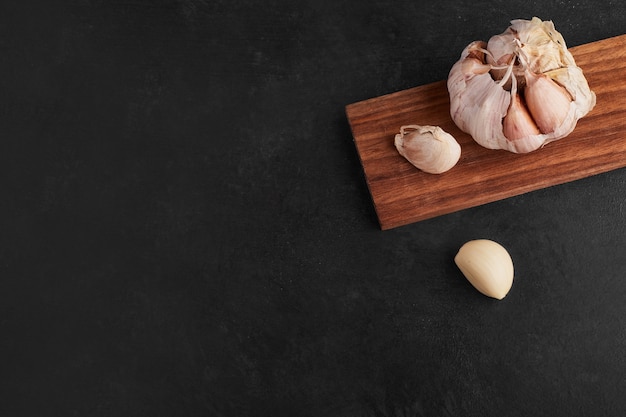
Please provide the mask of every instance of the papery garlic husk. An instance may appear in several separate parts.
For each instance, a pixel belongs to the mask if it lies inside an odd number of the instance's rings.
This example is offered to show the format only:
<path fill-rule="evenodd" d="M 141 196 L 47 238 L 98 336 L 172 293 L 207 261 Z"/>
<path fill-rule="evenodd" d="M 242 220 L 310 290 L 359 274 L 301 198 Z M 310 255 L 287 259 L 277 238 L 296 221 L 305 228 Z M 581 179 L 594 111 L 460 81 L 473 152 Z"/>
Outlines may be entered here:
<path fill-rule="evenodd" d="M 589 87 L 581 69 L 577 66 L 562 37 L 551 21 L 543 21 L 535 17 L 531 20 L 513 20 L 510 27 L 500 34 L 492 37 L 489 42 L 475 41 L 468 45 L 450 71 L 447 84 L 450 97 L 450 113 L 453 120 L 460 129 L 472 136 L 477 143 L 489 149 L 502 149 L 516 153 L 532 152 L 548 143 L 565 137 L 573 131 L 578 120 L 592 110 L 596 102 L 596 97 Z M 524 124 L 520 126 L 513 125 L 518 122 Z M 537 126 L 538 132 L 531 127 Z"/>
<path fill-rule="evenodd" d="M 401 127 L 400 133 L 395 135 L 394 143 L 399 153 L 417 168 L 425 172 L 433 174 L 440 174 L 449 170 L 454 167 L 460 158 L 461 152 L 461 147 L 452 135 L 446 132 L 438 126 L 434 126 L 407 125 Z"/>
<path fill-rule="evenodd" d="M 512 258 L 506 249 L 501 245 L 495 241 L 484 239 L 479 239 L 467 242 L 460 248 L 454 259 L 456 264 L 466 278 L 478 291 L 487 296 L 500 300 L 504 298 L 511 289 L 514 277 L 514 268 Z"/>

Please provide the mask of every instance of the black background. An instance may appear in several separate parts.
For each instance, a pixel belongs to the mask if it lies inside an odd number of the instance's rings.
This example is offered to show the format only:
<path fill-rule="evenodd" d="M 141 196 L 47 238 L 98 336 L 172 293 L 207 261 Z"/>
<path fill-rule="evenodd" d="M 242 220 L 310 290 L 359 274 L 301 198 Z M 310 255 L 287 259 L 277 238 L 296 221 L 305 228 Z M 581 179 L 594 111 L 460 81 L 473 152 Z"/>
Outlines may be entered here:
<path fill-rule="evenodd" d="M 322 0 L 226 1 L 77 0 L 60 2 L 2 2 L 0 13 L 0 410 L 1 416 L 613 416 L 626 415 L 626 252 L 625 219 L 626 171 L 619 170 L 387 231 L 380 231 L 344 111 L 346 104 L 444 79 L 466 44 L 502 32 L 513 18 L 553 20 L 570 47 L 625 33 L 626 7 L 622 1 L 389 1 Z M 466 240 L 492 238 L 510 250 L 517 272 L 511 293 L 501 302 L 475 292 L 453 263 L 453 255 Z"/>

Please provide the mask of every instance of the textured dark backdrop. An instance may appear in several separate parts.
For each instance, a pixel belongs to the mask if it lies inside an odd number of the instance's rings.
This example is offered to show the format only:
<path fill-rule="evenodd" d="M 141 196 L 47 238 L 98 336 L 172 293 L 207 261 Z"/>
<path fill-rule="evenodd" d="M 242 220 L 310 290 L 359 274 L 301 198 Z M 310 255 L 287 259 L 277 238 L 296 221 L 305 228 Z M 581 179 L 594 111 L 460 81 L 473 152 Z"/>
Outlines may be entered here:
<path fill-rule="evenodd" d="M 0 356 L 0 415 L 5 416 L 326 416 L 626 416 L 626 221 L 625 217 L 626 171 L 620 170 L 384 232 L 380 232 L 344 111 L 349 103 L 444 79 L 465 44 L 503 31 L 512 18 L 551 18 L 571 46 L 625 33 L 626 5 L 620 0 L 591 3 L 580 1 L 391 1 L 321 0 L 227 1 L 78 0 L 58 2 L 3 1 L 0 7 Z M 475 238 L 493 238 L 508 248 L 516 264 L 516 278 L 509 296 L 499 303 L 477 294 L 456 268 L 452 258 L 462 243 Z"/>

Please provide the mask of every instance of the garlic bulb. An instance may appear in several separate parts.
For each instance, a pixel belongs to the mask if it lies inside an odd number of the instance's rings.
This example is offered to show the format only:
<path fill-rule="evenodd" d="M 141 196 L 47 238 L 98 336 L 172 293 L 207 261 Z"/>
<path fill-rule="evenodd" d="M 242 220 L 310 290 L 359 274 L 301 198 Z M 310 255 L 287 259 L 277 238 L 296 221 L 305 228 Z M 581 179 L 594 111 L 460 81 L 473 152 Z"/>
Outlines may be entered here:
<path fill-rule="evenodd" d="M 514 271 L 512 259 L 506 249 L 496 242 L 484 239 L 468 241 L 460 249 L 454 259 L 456 264 L 467 279 L 479 292 L 489 297 L 501 300 L 507 295 L 512 285 L 514 276 Z"/>
<path fill-rule="evenodd" d="M 596 96 L 590 89 L 581 69 L 577 66 L 560 33 L 556 31 L 552 22 L 535 17 L 531 20 L 513 20 L 510 27 L 503 33 L 492 37 L 488 42 L 476 41 L 468 45 L 450 71 L 447 83 L 450 99 L 450 111 L 452 119 L 459 128 L 472 136 L 477 143 L 489 149 L 502 149 L 517 153 L 527 153 L 568 135 L 573 131 L 578 120 L 595 107 Z"/>
<path fill-rule="evenodd" d="M 399 134 L 396 134 L 394 142 L 399 153 L 420 170 L 428 173 L 439 174 L 449 170 L 460 160 L 461 148 L 457 141 L 453 137 L 438 126 L 429 126 L 409 125 L 401 127 Z"/>

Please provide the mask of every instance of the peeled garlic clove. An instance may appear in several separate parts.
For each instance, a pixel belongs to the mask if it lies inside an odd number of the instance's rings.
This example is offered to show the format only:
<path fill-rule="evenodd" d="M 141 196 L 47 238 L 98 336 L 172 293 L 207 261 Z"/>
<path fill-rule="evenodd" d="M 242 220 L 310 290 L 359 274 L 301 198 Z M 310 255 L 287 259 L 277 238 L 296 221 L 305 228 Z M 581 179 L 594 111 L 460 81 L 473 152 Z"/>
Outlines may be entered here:
<path fill-rule="evenodd" d="M 498 243 L 491 240 L 483 239 L 468 241 L 460 249 L 454 259 L 455 263 L 470 283 L 480 292 L 486 296 L 500 300 L 504 298 L 508 293 L 512 285 L 514 276 L 514 269 L 512 260 L 506 249 Z"/>
<path fill-rule="evenodd" d="M 408 125 L 401 127 L 400 133 L 395 136 L 394 142 L 398 152 L 417 168 L 425 172 L 435 174 L 439 174 L 449 170 L 460 160 L 461 148 L 457 141 L 453 137 L 438 126 L 430 126 Z"/>

